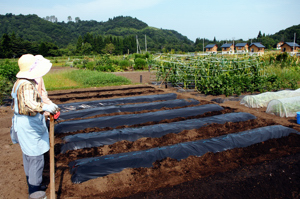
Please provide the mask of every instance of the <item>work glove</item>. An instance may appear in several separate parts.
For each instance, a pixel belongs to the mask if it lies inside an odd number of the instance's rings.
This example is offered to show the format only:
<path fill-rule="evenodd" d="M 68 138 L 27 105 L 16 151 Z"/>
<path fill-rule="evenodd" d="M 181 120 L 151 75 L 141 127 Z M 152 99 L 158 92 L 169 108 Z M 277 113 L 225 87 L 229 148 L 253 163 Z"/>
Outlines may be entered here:
<path fill-rule="evenodd" d="M 49 112 L 53 114 L 56 114 L 59 110 L 58 106 L 56 104 L 52 103 L 50 104 L 44 104 L 42 108 L 43 111 L 45 111 Z"/>
<path fill-rule="evenodd" d="M 60 115 L 60 111 L 56 112 L 56 114 L 54 114 L 54 119 L 57 120 Z"/>

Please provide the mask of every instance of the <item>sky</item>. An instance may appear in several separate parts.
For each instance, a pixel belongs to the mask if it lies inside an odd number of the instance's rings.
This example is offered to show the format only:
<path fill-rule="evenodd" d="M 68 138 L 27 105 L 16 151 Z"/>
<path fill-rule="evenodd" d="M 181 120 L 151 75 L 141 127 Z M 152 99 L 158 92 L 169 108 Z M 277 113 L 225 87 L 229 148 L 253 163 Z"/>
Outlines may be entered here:
<path fill-rule="evenodd" d="M 241 39 L 246 40 L 257 37 L 259 32 L 267 34 L 274 34 L 279 31 L 300 23 L 300 0 L 50 0 L 46 1 L 42 0 L 0 0 L 0 15 L 11 13 L 15 15 L 24 14 L 22 15 L 35 14 L 42 18 L 54 15 L 60 21 L 68 22 L 68 16 L 71 16 L 74 22 L 76 16 L 83 20 L 106 21 L 110 18 L 118 16 L 130 16 L 138 19 L 146 23 L 151 27 L 174 30 L 194 41 L 198 38 L 205 38 L 211 40 L 234 40 Z"/>

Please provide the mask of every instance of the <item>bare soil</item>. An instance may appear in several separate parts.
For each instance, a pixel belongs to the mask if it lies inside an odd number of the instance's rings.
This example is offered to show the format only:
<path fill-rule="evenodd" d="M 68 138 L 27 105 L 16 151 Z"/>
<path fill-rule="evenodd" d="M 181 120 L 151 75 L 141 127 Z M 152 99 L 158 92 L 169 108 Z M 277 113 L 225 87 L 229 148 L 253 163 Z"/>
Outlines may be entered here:
<path fill-rule="evenodd" d="M 56 91 L 49 92 L 49 97 L 55 103 L 60 104 L 74 102 L 144 95 L 168 93 L 177 93 L 179 98 L 184 99 L 193 98 L 199 100 L 201 104 L 216 103 L 214 98 L 227 99 L 220 105 L 225 109 L 222 111 L 209 113 L 192 117 L 197 118 L 234 112 L 248 112 L 255 115 L 258 119 L 237 123 L 213 124 L 197 129 L 183 131 L 178 134 L 169 134 L 159 138 L 144 138 L 131 142 L 124 140 L 107 146 L 69 151 L 63 155 L 59 153 L 62 135 L 56 135 L 55 141 L 56 159 L 56 171 L 55 176 L 57 198 L 150 198 L 300 198 L 300 136 L 295 134 L 279 139 L 273 139 L 244 148 L 238 148 L 217 153 L 207 153 L 200 157 L 191 156 L 186 159 L 179 161 L 168 158 L 154 162 L 152 168 L 125 169 L 121 172 L 98 178 L 79 184 L 72 184 L 68 164 L 72 160 L 87 157 L 92 157 L 141 150 L 189 141 L 204 139 L 270 125 L 280 124 L 300 131 L 300 126 L 296 122 L 296 118 L 282 118 L 265 113 L 265 109 L 251 109 L 239 104 L 239 101 L 230 100 L 224 96 L 206 96 L 193 91 L 183 91 L 182 89 L 151 85 L 150 72 L 127 72 L 119 75 L 123 75 L 137 83 L 141 80 L 139 75 L 143 75 L 143 83 L 138 85 Z M 0 198 L 27 198 L 27 187 L 23 168 L 21 151 L 19 145 L 13 145 L 10 140 L 9 131 L 11 124 L 12 110 L 7 106 L 2 106 L 0 110 L 0 155 L 1 161 Z M 44 174 L 44 184 L 49 184 L 49 163 L 48 154 L 46 154 L 46 162 Z M 69 134 L 92 132 L 96 130 L 107 130 L 112 128 L 100 129 L 91 128 L 78 132 L 73 132 Z M 158 123 L 174 122 L 191 118 L 179 117 L 171 120 L 163 120 Z M 146 111 L 131 113 L 115 113 L 107 115 L 126 114 L 138 114 Z M 155 124 L 150 122 L 134 126 L 141 126 Z M 116 128 L 126 128 L 129 126 L 120 126 Z M 46 192 L 49 197 L 49 187 Z"/>

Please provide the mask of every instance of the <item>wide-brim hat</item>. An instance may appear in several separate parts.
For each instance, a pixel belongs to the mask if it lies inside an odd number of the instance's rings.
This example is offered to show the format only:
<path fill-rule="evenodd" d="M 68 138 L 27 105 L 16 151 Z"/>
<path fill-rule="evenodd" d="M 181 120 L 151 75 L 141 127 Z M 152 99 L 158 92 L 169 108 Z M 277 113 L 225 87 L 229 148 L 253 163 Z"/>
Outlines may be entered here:
<path fill-rule="evenodd" d="M 52 62 L 51 64 L 50 60 L 46 59 L 41 55 L 35 55 L 35 56 L 31 54 L 26 54 L 24 55 L 23 55 L 19 58 L 18 63 L 20 71 L 17 73 L 16 77 L 19 78 L 33 79 L 44 76 L 45 74 L 49 72 L 52 66 Z"/>

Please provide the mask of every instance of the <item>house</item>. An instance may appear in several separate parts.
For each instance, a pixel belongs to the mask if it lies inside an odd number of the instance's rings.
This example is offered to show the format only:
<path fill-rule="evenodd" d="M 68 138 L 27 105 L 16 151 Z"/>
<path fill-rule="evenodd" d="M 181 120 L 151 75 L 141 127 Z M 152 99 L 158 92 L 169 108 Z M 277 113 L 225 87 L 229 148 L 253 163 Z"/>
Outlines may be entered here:
<path fill-rule="evenodd" d="M 232 43 L 226 44 L 228 43 L 224 44 L 221 46 L 222 50 L 222 54 L 230 54 L 234 53 L 234 45 Z"/>
<path fill-rule="evenodd" d="M 300 45 L 296 44 L 298 43 L 290 42 L 284 42 L 281 46 L 281 52 L 285 52 L 293 54 L 297 53 L 300 48 Z"/>
<path fill-rule="evenodd" d="M 265 46 L 264 46 L 260 43 L 251 43 L 249 47 L 250 49 L 250 55 L 256 54 L 260 55 L 265 53 L 264 52 Z"/>
<path fill-rule="evenodd" d="M 284 42 L 280 42 L 276 44 L 278 45 L 275 47 L 279 50 L 281 50 L 281 46 L 285 43 Z"/>
<path fill-rule="evenodd" d="M 239 53 L 247 53 L 248 51 L 249 45 L 246 43 L 238 43 L 234 46 L 236 47 L 236 52 Z"/>
<path fill-rule="evenodd" d="M 209 44 L 205 47 L 206 49 L 206 53 L 210 53 L 217 54 L 217 45 L 215 44 Z"/>

